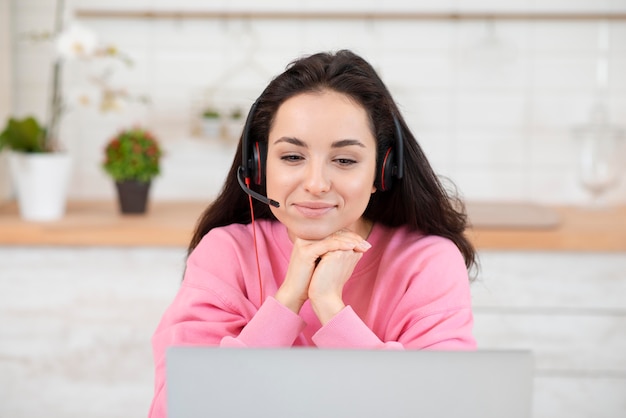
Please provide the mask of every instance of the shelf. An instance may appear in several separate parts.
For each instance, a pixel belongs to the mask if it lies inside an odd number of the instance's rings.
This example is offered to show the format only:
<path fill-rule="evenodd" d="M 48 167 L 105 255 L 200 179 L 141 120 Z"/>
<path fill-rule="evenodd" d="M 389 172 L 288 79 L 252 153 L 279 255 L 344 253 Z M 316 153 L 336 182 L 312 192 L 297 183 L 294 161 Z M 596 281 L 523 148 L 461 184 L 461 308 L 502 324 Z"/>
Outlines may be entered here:
<path fill-rule="evenodd" d="M 569 21 L 626 20 L 626 12 L 494 12 L 423 12 L 397 11 L 393 12 L 371 11 L 245 11 L 227 11 L 213 10 L 209 11 L 173 10 L 130 10 L 78 9 L 74 12 L 76 17 L 86 19 L 246 19 L 269 20 L 390 20 L 396 21 L 401 20 L 407 21 L 418 20 L 462 21 L 487 20 L 530 21 Z"/>

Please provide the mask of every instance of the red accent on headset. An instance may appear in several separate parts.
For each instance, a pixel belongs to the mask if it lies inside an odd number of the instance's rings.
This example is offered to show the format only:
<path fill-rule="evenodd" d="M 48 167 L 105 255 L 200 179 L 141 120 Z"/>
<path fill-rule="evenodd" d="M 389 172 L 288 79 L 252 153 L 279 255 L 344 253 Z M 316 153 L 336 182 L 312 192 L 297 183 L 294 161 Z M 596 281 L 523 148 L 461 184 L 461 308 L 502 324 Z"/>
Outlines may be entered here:
<path fill-rule="evenodd" d="M 389 155 L 391 151 L 391 148 L 388 148 L 388 149 L 383 160 L 383 162 L 381 168 L 381 185 L 382 191 L 386 191 L 385 180 L 385 169 Z"/>
<path fill-rule="evenodd" d="M 255 183 L 260 185 L 261 181 L 261 156 L 258 142 L 255 142 L 256 154 L 257 158 L 256 165 L 257 165 L 256 170 Z"/>

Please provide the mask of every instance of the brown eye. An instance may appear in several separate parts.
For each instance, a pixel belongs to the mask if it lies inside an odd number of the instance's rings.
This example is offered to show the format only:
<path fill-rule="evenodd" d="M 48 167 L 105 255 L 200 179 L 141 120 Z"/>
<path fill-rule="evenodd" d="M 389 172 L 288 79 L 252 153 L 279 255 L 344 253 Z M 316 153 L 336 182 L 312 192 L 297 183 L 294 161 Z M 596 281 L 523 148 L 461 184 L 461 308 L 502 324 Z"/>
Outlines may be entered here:
<path fill-rule="evenodd" d="M 297 155 L 286 155 L 281 157 L 281 160 L 289 162 L 297 162 L 303 159 L 301 156 Z"/>
<path fill-rule="evenodd" d="M 357 163 L 357 161 L 350 159 L 344 158 L 340 158 L 335 160 L 339 165 L 345 166 L 349 166 Z"/>

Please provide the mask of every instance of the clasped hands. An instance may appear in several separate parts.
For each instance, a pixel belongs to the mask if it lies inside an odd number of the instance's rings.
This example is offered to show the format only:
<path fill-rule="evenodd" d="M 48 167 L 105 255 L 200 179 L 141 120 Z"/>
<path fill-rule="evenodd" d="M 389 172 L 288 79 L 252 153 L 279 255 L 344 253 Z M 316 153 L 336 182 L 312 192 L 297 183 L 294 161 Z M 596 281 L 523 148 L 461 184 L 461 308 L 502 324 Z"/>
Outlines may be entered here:
<path fill-rule="evenodd" d="M 284 282 L 277 291 L 275 298 L 281 303 L 298 314 L 306 300 L 310 300 L 313 309 L 322 324 L 326 324 L 334 316 L 345 307 L 342 296 L 343 288 L 358 262 L 371 245 L 359 235 L 351 231 L 343 229 L 321 240 L 313 240 L 295 239 L 290 261 Z"/>

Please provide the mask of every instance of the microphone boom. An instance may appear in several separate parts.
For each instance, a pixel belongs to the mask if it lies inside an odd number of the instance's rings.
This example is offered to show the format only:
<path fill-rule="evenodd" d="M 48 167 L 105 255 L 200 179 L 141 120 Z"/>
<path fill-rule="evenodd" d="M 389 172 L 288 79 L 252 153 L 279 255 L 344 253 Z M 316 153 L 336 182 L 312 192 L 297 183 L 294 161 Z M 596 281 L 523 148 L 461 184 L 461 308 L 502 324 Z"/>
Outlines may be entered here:
<path fill-rule="evenodd" d="M 238 170 L 237 177 L 238 183 L 245 193 L 254 198 L 260 201 L 265 204 L 273 206 L 277 208 L 281 205 L 276 201 L 260 194 L 250 189 L 245 183 L 243 175 L 244 168 L 241 165 Z"/>

